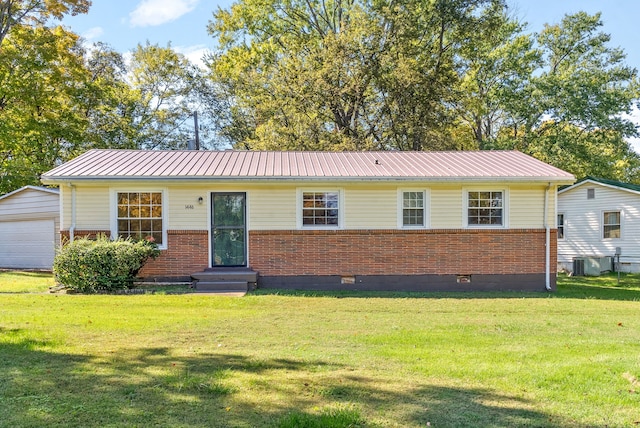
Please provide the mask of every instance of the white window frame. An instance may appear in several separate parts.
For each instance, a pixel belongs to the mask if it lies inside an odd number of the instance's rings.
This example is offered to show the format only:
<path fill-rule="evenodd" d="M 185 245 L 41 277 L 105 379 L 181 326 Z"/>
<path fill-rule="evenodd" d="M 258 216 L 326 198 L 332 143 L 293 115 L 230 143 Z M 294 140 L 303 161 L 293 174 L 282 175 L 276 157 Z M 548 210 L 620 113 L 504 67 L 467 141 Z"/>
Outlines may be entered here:
<path fill-rule="evenodd" d="M 556 229 L 560 231 L 560 225 L 558 222 L 558 217 L 561 216 L 563 217 L 562 229 L 562 233 L 563 235 L 561 238 L 559 232 L 557 234 L 557 238 L 558 240 L 562 240 L 566 239 L 567 228 L 566 227 L 566 214 L 563 212 L 558 212 L 556 218 Z"/>
<path fill-rule="evenodd" d="M 463 188 L 463 225 L 465 228 L 476 229 L 505 229 L 509 227 L 509 193 L 507 188 L 499 188 L 488 186 L 476 186 L 472 187 L 467 187 Z M 469 224 L 469 192 L 502 192 L 502 225 L 483 225 Z"/>
<path fill-rule="evenodd" d="M 344 228 L 344 214 L 345 210 L 344 197 L 344 191 L 340 188 L 297 188 L 297 206 L 296 219 L 297 229 L 302 230 L 335 230 Z M 338 193 L 338 225 L 303 225 L 303 197 L 304 193 Z"/>
<path fill-rule="evenodd" d="M 603 241 L 617 240 L 621 240 L 623 237 L 623 211 L 620 209 L 605 209 L 601 210 L 600 217 L 601 228 L 600 229 L 600 236 Z M 615 212 L 619 213 L 619 222 L 620 236 L 617 238 L 608 238 L 604 236 L 605 222 L 605 214 Z"/>
<path fill-rule="evenodd" d="M 110 199 L 111 203 L 110 216 L 111 235 L 112 239 L 116 239 L 119 235 L 118 234 L 118 193 L 161 193 L 162 197 L 162 245 L 158 245 L 158 249 L 165 250 L 168 248 L 167 234 L 168 214 L 168 192 L 166 188 L 148 188 L 137 186 L 127 187 L 110 188 Z"/>
<path fill-rule="evenodd" d="M 397 208 L 398 213 L 397 216 L 397 225 L 398 229 L 425 229 L 430 228 L 430 194 L 429 189 L 421 188 L 399 188 L 397 197 L 398 201 Z M 404 225 L 404 194 L 408 192 L 415 192 L 423 194 L 423 225 Z"/>

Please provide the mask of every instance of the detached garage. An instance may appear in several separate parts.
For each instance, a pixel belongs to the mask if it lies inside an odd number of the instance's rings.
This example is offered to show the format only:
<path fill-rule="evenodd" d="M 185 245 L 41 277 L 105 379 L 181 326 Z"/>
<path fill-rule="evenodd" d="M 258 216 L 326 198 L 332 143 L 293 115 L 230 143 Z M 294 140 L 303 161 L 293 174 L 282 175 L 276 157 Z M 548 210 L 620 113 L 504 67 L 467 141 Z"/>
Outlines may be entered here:
<path fill-rule="evenodd" d="M 56 247 L 59 242 L 59 227 L 60 215 L 58 190 L 41 187 L 27 186 L 0 197 L 0 268 L 41 269 L 51 269 L 53 262 Z"/>

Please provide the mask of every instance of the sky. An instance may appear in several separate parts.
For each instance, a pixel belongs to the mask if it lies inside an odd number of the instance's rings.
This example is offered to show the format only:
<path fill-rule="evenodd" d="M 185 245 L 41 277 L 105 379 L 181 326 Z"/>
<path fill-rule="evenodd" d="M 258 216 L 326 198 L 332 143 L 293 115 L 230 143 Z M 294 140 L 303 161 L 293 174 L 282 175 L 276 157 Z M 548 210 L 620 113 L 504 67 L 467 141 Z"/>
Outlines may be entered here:
<path fill-rule="evenodd" d="M 135 48 L 138 43 L 143 44 L 147 42 L 164 46 L 170 43 L 173 48 L 189 57 L 193 62 L 198 62 L 207 51 L 214 49 L 215 41 L 207 32 L 207 25 L 216 10 L 229 8 L 233 0 L 92 0 L 93 4 L 88 14 L 64 18 L 61 23 L 85 38 L 89 42 L 106 42 L 118 51 L 125 53 Z M 527 30 L 531 32 L 540 32 L 546 23 L 553 24 L 559 23 L 564 15 L 582 11 L 592 14 L 601 11 L 603 24 L 602 30 L 611 36 L 610 46 L 623 48 L 627 56 L 627 64 L 640 70 L 640 49 L 637 42 L 640 11 L 640 1 L 636 0 L 508 0 L 513 15 L 521 21 L 528 23 Z M 635 139 L 632 143 L 636 151 L 640 151 L 640 139 Z M 640 112 L 636 111 L 633 117 L 634 121 L 640 126 Z"/>

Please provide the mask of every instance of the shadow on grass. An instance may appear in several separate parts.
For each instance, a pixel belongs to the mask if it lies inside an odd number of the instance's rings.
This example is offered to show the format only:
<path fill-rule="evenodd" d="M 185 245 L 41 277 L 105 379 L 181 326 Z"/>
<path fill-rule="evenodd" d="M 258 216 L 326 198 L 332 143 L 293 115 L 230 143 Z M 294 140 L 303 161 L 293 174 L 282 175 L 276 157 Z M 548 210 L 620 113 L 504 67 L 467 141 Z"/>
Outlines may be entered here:
<path fill-rule="evenodd" d="M 389 385 L 388 381 L 343 374 L 354 369 L 318 360 L 298 360 L 287 358 L 256 360 L 244 355 L 215 353 L 175 357 L 169 348 L 145 348 L 105 351 L 98 355 L 75 355 L 55 352 L 56 345 L 48 341 L 29 338 L 26 330 L 0 330 L 0 415 L 0 427 L 87 427 L 110 426 L 253 427 L 287 427 L 291 420 L 309 421 L 299 427 L 323 426 L 328 419 L 332 426 L 374 426 L 394 424 L 401 426 L 567 426 L 566 421 L 535 410 L 533 404 L 520 399 L 480 389 L 421 385 Z"/>
<path fill-rule="evenodd" d="M 557 290 L 553 292 L 461 292 L 405 292 L 365 291 L 332 291 L 310 290 L 276 289 L 258 289 L 251 292 L 252 295 L 270 295 L 304 297 L 357 298 L 391 298 L 472 299 L 523 299 L 560 298 L 635 301 L 640 301 L 640 274 L 621 274 L 619 282 L 616 274 L 606 274 L 599 277 L 569 277 L 565 275 L 558 275 L 557 284 Z"/>

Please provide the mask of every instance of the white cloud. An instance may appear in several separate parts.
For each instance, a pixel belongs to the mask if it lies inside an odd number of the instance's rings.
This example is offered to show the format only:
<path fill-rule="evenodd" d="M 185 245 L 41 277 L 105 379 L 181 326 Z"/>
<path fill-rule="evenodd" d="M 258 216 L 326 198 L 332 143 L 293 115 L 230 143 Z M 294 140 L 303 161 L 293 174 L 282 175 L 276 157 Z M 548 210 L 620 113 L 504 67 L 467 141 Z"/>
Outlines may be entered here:
<path fill-rule="evenodd" d="M 192 11 L 200 0 L 143 0 L 134 11 L 129 14 L 131 27 L 143 27 L 160 25 L 177 19 L 183 15 Z"/>
<path fill-rule="evenodd" d="M 196 65 L 201 68 L 206 69 L 205 62 L 204 64 L 203 58 L 206 54 L 211 52 L 211 50 L 201 43 L 197 45 L 187 46 L 178 46 L 174 47 L 175 51 L 184 55 L 191 63 Z"/>
<path fill-rule="evenodd" d="M 93 40 L 98 38 L 104 34 L 104 31 L 102 27 L 93 27 L 83 33 L 82 36 L 87 40 Z"/>

